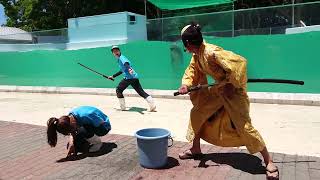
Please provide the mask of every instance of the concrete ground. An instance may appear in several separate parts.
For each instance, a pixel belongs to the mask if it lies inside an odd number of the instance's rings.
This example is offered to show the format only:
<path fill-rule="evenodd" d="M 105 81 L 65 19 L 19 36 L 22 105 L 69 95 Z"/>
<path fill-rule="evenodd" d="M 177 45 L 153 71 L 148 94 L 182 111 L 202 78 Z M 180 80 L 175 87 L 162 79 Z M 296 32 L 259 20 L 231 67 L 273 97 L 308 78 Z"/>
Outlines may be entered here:
<path fill-rule="evenodd" d="M 155 98 L 157 105 L 158 112 L 147 112 L 147 104 L 142 98 L 132 97 L 126 98 L 128 111 L 119 111 L 117 98 L 113 96 L 65 94 L 48 94 L 32 93 L 0 92 L 0 179 L 113 179 L 231 179 L 237 180 L 258 179 L 265 179 L 263 163 L 261 165 L 261 156 L 247 154 L 245 148 L 223 148 L 202 143 L 202 151 L 207 154 L 202 159 L 181 161 L 178 157 L 178 153 L 188 148 L 189 144 L 185 142 L 185 136 L 191 104 L 189 100 L 177 99 L 165 99 Z M 305 179 L 317 180 L 320 176 L 320 138 L 319 134 L 320 130 L 320 106 L 308 106 L 265 104 L 251 103 L 251 115 L 254 126 L 258 129 L 264 138 L 280 171 L 280 179 L 296 180 Z M 65 159 L 66 151 L 65 146 L 67 138 L 60 135 L 57 148 L 50 148 L 46 142 L 46 121 L 53 116 L 57 117 L 67 113 L 73 108 L 82 105 L 89 105 L 98 107 L 109 116 L 113 128 L 109 134 L 101 139 L 105 142 L 103 149 L 99 153 L 79 156 L 74 159 Z M 169 148 L 169 157 L 167 166 L 159 170 L 151 170 L 142 168 L 139 164 L 136 141 L 133 135 L 139 129 L 148 127 L 161 127 L 170 130 L 175 141 L 173 147 Z"/>
<path fill-rule="evenodd" d="M 47 120 L 53 116 L 57 117 L 68 113 L 72 108 L 83 105 L 89 105 L 98 107 L 108 115 L 111 121 L 112 127 L 111 133 L 125 135 L 133 136 L 136 131 L 142 128 L 153 127 L 165 128 L 170 130 L 175 140 L 180 141 L 186 141 L 185 136 L 186 130 L 188 123 L 189 112 L 192 106 L 190 100 L 176 99 L 165 99 L 155 98 L 157 106 L 157 112 L 147 112 L 148 106 L 144 99 L 136 97 L 126 97 L 128 111 L 119 111 L 117 98 L 113 96 L 89 95 L 65 94 L 18 93 L 16 92 L 0 92 L 0 120 L 32 124 L 46 126 Z M 253 124 L 263 136 L 269 150 L 273 152 L 302 155 L 315 156 L 320 157 L 320 106 L 276 105 L 278 104 L 263 104 L 251 103 L 251 116 Z"/>

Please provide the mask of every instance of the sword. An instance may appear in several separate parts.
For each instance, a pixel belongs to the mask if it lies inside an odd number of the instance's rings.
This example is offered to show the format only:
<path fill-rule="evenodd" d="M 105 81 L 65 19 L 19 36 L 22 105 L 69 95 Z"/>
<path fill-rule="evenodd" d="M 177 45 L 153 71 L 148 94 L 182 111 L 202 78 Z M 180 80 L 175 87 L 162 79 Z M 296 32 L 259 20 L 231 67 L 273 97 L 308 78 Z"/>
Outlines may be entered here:
<path fill-rule="evenodd" d="M 114 81 L 114 79 L 112 79 L 107 76 L 92 69 L 78 62 L 79 65 L 91 71 L 104 77 L 105 78 L 109 79 L 110 80 Z"/>
<path fill-rule="evenodd" d="M 291 84 L 300 85 L 304 85 L 304 81 L 293 80 L 279 79 L 248 79 L 247 83 L 254 83 L 258 82 L 269 83 L 278 83 Z M 203 88 L 207 88 L 216 84 L 214 83 L 210 84 L 208 84 L 193 86 L 188 89 L 188 92 L 195 91 Z M 177 96 L 181 94 L 177 91 L 178 92 L 174 92 L 174 96 Z"/>

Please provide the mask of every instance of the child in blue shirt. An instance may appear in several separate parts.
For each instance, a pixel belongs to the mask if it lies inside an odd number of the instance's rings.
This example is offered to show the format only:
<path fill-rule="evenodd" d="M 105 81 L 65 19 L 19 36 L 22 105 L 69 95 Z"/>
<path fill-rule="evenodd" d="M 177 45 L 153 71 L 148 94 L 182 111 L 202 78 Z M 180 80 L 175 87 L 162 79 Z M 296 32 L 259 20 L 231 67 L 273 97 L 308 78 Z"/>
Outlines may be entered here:
<path fill-rule="evenodd" d="M 94 152 L 99 151 L 102 145 L 101 139 L 99 137 L 107 134 L 111 129 L 110 122 L 108 116 L 98 109 L 94 107 L 88 106 L 81 106 L 74 109 L 67 115 L 61 116 L 58 120 L 58 118 L 53 117 L 48 120 L 47 127 L 47 133 L 48 143 L 51 147 L 55 147 L 57 143 L 57 132 L 58 132 L 64 135 L 70 135 L 70 140 L 68 144 L 68 156 L 77 154 L 77 152 L 87 152 L 85 151 Z M 86 146 L 89 145 L 89 149 L 87 151 Z"/>
<path fill-rule="evenodd" d="M 112 46 L 111 50 L 113 54 L 116 58 L 120 69 L 117 73 L 112 76 L 110 76 L 107 78 L 114 80 L 114 78 L 120 75 L 120 74 L 124 74 L 124 78 L 119 84 L 116 89 L 116 93 L 119 100 L 121 110 L 125 110 L 126 109 L 124 96 L 123 95 L 123 91 L 130 85 L 134 88 L 137 93 L 146 100 L 149 105 L 150 109 L 151 113 L 152 112 L 156 111 L 156 106 L 151 96 L 144 91 L 139 81 L 138 76 L 138 75 L 134 70 L 131 63 L 125 56 L 121 54 L 120 48 L 117 46 Z"/>

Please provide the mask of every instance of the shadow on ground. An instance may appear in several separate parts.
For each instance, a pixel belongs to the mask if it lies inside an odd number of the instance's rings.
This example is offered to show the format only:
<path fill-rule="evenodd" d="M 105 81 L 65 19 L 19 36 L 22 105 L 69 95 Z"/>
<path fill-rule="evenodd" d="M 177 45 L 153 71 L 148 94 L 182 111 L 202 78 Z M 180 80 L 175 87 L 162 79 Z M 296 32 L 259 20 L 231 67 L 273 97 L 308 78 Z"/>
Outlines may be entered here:
<path fill-rule="evenodd" d="M 163 167 L 158 168 L 154 168 L 154 169 L 161 170 L 170 169 L 180 165 L 179 161 L 175 158 L 170 156 L 169 156 L 167 160 L 167 164 Z M 149 169 L 149 168 L 144 167 L 144 168 Z"/>
<path fill-rule="evenodd" d="M 167 162 L 166 166 L 165 166 L 159 169 L 171 169 L 172 168 L 180 165 L 178 160 L 175 158 L 169 156 L 168 158 L 168 162 Z"/>
<path fill-rule="evenodd" d="M 143 112 L 148 110 L 146 108 L 134 107 L 130 107 L 127 111 L 133 112 L 137 112 L 141 114 L 143 114 L 145 113 Z"/>
<path fill-rule="evenodd" d="M 230 166 L 236 169 L 252 174 L 265 174 L 265 168 L 266 167 L 262 166 L 262 162 L 261 159 L 253 155 L 244 153 L 213 153 L 209 154 L 205 154 L 202 158 L 196 160 L 200 160 L 198 167 L 205 168 L 209 167 L 210 166 L 219 166 L 223 164 L 229 165 Z M 216 165 L 208 165 L 205 163 L 209 161 L 213 161 L 212 162 L 216 163 Z"/>
<path fill-rule="evenodd" d="M 69 161 L 75 161 L 83 159 L 89 157 L 96 157 L 104 155 L 109 153 L 113 151 L 114 148 L 117 148 L 117 144 L 113 143 L 105 142 L 103 142 L 103 144 L 101 148 L 98 152 L 90 153 L 85 153 L 74 156 L 66 157 L 56 161 L 59 163 Z"/>

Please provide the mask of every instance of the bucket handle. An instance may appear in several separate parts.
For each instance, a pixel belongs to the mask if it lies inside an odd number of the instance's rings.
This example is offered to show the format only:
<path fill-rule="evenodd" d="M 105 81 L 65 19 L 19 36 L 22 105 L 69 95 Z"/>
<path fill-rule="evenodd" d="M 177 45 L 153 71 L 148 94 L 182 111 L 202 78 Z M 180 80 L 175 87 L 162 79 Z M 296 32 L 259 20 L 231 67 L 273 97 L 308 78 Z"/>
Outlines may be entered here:
<path fill-rule="evenodd" d="M 174 140 L 173 139 L 171 136 L 168 136 L 168 139 L 171 140 L 171 144 L 169 145 L 168 146 L 168 147 L 172 147 L 173 145 Z"/>

